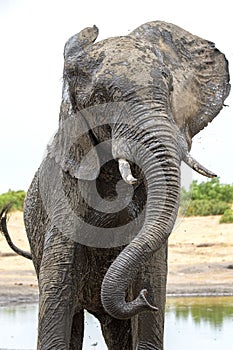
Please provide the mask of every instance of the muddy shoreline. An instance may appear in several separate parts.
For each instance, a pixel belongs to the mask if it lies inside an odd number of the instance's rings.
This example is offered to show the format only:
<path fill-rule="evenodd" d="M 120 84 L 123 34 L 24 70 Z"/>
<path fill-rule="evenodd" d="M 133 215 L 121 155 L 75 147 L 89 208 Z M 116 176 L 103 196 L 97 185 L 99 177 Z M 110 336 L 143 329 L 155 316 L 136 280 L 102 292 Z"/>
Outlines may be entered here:
<path fill-rule="evenodd" d="M 167 292 L 167 298 L 172 297 L 189 297 L 224 296 L 233 296 L 233 289 L 227 285 L 211 285 L 213 286 L 205 285 L 195 285 L 180 284 L 176 285 L 168 285 Z M 38 291 L 37 286 L 30 287 L 22 284 L 21 286 L 13 286 L 10 288 L 6 288 L 3 286 L 1 286 L 0 293 L 0 307 L 12 306 L 26 304 L 38 304 Z"/>

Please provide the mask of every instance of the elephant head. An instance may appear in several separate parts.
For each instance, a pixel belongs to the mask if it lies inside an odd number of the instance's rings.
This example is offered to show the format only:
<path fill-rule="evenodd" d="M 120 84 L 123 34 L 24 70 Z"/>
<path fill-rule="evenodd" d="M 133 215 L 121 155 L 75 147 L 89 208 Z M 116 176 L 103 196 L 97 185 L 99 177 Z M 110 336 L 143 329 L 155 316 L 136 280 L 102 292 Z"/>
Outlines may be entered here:
<path fill-rule="evenodd" d="M 182 160 L 197 171 L 206 176 L 211 177 L 216 176 L 193 159 L 189 153 L 192 137 L 202 129 L 219 113 L 230 90 L 227 59 L 215 47 L 213 43 L 193 35 L 174 25 L 162 22 L 151 22 L 141 26 L 127 36 L 111 38 L 95 43 L 98 33 L 97 27 L 87 28 L 69 39 L 64 48 L 64 74 L 63 97 L 60 113 L 60 127 L 79 113 L 79 132 L 84 129 L 78 141 L 72 143 L 72 147 L 59 147 L 67 142 L 61 134 L 50 149 L 50 153 L 65 171 L 75 178 L 89 181 L 98 178 L 101 156 L 95 146 L 107 139 L 111 139 L 111 149 L 112 157 L 119 162 L 119 170 L 123 179 L 133 186 L 138 180 L 132 169 L 132 164 L 138 164 L 145 175 L 147 186 L 147 201 L 145 219 L 143 226 L 138 234 L 120 254 L 107 271 L 102 286 L 101 296 L 103 305 L 107 312 L 117 318 L 128 318 L 147 308 L 153 309 L 146 298 L 147 291 L 143 290 L 135 300 L 126 303 L 125 295 L 128 284 L 142 264 L 166 241 L 173 227 L 176 217 L 179 203 L 180 181 L 180 164 Z M 93 107 L 98 109 L 99 123 L 95 127 L 95 116 L 86 113 Z M 75 139 L 76 127 L 73 125 L 68 134 Z M 81 158 L 87 154 L 88 149 L 88 155 L 83 162 Z"/>

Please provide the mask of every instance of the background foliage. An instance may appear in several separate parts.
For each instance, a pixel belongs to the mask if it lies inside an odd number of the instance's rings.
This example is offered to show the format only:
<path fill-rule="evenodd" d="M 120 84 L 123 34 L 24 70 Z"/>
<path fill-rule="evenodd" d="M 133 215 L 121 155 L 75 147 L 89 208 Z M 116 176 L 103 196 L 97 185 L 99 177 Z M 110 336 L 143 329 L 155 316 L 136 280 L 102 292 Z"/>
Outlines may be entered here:
<path fill-rule="evenodd" d="M 190 190 L 192 194 L 192 200 L 214 200 L 220 202 L 232 203 L 233 201 L 233 185 L 227 184 L 222 184 L 221 185 L 220 180 L 217 176 L 216 178 L 212 178 L 212 179 L 205 182 L 198 183 L 197 181 L 193 181 L 190 187 Z"/>
<path fill-rule="evenodd" d="M 182 188 L 181 193 L 181 206 L 180 210 L 182 215 L 189 216 L 195 216 L 218 215 L 224 215 L 219 222 L 233 222 L 233 217 L 231 208 L 233 201 L 233 185 L 225 184 L 221 184 L 219 178 L 214 178 L 205 182 L 198 183 L 197 181 L 193 181 L 188 191 Z"/>
<path fill-rule="evenodd" d="M 0 195 L 0 211 L 1 209 L 1 208 L 9 203 L 13 203 L 12 204 L 11 210 L 23 210 L 23 205 L 26 194 L 26 192 L 22 190 L 17 191 L 13 191 L 9 190 L 8 192 Z"/>

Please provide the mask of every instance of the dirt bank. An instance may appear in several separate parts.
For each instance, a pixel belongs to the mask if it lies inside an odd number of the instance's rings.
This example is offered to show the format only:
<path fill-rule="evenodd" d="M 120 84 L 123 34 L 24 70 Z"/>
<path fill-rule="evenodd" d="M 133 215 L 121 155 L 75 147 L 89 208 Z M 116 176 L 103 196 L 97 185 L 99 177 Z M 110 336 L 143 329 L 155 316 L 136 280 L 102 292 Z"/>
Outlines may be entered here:
<path fill-rule="evenodd" d="M 172 234 L 169 241 L 169 263 L 168 286 L 168 294 L 229 294 L 233 295 L 233 224 L 219 224 L 219 216 L 210 216 L 204 217 L 184 218 L 179 221 Z M 5 241 L 4 237 L 0 236 L 0 306 L 16 303 L 35 303 L 38 299 L 38 294 L 37 281 L 32 262 L 13 253 Z M 23 224 L 22 212 L 16 212 L 11 214 L 8 225 L 12 238 L 16 245 L 25 250 L 29 250 L 29 248 Z"/>

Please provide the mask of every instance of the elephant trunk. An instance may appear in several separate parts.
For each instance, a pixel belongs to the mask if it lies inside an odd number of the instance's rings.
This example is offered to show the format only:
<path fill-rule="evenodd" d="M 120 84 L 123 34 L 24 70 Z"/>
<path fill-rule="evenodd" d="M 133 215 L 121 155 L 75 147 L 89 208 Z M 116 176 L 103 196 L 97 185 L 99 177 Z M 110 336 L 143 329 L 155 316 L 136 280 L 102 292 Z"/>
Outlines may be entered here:
<path fill-rule="evenodd" d="M 140 134 L 140 139 L 134 136 L 134 143 L 130 142 L 130 148 L 126 141 L 115 147 L 115 156 L 119 159 L 129 159 L 140 165 L 144 173 L 146 179 L 148 192 L 147 197 L 146 212 L 144 224 L 139 233 L 121 253 L 109 268 L 105 276 L 102 284 L 101 295 L 103 305 L 106 311 L 115 318 L 124 319 L 130 318 L 138 313 L 147 309 L 158 310 L 147 301 L 147 290 L 143 289 L 135 300 L 128 302 L 125 301 L 127 288 L 139 269 L 150 257 L 154 252 L 160 248 L 167 239 L 174 225 L 177 214 L 179 203 L 180 181 L 180 160 L 179 147 L 174 127 L 168 120 L 164 122 L 164 117 L 160 122 L 158 117 L 156 125 L 152 130 L 149 123 L 149 131 Z"/>

